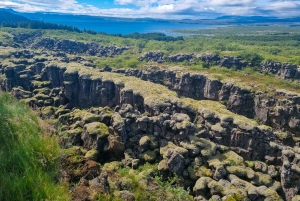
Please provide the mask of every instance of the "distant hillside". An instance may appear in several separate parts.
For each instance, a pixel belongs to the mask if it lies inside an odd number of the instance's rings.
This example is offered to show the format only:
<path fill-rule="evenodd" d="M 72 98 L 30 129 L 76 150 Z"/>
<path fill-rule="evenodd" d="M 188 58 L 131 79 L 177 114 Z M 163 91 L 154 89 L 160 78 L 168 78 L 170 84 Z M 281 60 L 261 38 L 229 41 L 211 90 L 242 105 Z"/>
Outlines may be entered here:
<path fill-rule="evenodd" d="M 15 14 L 5 11 L 1 11 L 0 9 L 0 25 L 4 22 L 16 22 L 31 21 L 28 18 Z"/>

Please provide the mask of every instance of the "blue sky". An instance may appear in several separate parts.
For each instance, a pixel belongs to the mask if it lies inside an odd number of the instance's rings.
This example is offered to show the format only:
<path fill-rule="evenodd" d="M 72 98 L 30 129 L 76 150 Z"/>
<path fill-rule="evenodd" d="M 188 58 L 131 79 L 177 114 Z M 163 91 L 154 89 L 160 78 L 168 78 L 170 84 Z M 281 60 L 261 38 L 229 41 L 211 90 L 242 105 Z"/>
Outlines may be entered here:
<path fill-rule="evenodd" d="M 146 17 L 172 19 L 178 19 L 189 18 L 194 19 L 209 18 L 213 18 L 224 15 L 236 15 L 251 16 L 255 15 L 266 16 L 289 17 L 296 17 L 300 16 L 300 0 L 228 0 L 147 0 L 0 0 L 0 8 L 11 8 L 17 11 L 24 12 L 51 12 L 75 14 L 80 14 L 98 16 L 125 17 L 137 18 L 142 17 Z"/>

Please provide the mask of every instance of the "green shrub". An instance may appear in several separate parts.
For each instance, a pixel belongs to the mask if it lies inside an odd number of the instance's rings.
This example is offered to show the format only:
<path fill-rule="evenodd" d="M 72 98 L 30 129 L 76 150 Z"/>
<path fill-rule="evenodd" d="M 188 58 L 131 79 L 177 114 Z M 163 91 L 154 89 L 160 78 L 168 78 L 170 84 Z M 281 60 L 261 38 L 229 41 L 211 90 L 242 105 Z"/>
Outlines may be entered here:
<path fill-rule="evenodd" d="M 263 58 L 261 55 L 253 51 L 245 50 L 241 52 L 237 55 L 240 57 L 244 60 L 249 62 L 253 65 L 251 66 L 257 66 L 262 62 Z"/>

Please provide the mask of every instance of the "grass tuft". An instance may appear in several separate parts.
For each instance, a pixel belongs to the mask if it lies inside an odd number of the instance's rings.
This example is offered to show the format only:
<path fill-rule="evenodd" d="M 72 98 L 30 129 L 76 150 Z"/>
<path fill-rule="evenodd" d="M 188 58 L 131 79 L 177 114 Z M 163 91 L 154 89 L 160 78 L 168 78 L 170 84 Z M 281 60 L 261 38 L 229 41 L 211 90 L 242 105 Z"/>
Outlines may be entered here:
<path fill-rule="evenodd" d="M 58 164 L 60 153 L 60 148 L 54 137 L 52 137 L 45 132 L 46 125 L 41 123 L 33 112 L 23 104 L 20 103 L 9 95 L 5 93 L 0 93 L 0 157 L 1 161 L 0 166 L 0 183 L 2 187 L 0 190 L 0 200 L 4 201 L 9 200 L 23 201 L 28 200 L 69 200 L 69 196 L 65 188 L 55 182 L 55 178 L 58 168 Z"/>

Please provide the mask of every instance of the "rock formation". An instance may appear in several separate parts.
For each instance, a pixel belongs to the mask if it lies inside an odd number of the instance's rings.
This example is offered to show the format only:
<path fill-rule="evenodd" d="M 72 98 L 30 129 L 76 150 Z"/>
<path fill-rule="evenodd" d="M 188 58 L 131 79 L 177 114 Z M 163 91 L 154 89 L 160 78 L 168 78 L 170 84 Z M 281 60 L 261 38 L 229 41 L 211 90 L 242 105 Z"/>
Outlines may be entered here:
<path fill-rule="evenodd" d="M 14 41 L 23 45 L 27 48 L 40 49 L 56 51 L 71 54 L 82 54 L 100 57 L 111 57 L 122 54 L 125 51 L 129 49 L 128 47 L 106 46 L 101 46 L 96 43 L 87 43 L 79 42 L 71 40 L 63 39 L 53 39 L 48 37 L 44 38 L 41 37 L 41 33 L 38 32 L 34 34 L 21 34 L 14 36 Z"/>
<path fill-rule="evenodd" d="M 157 163 L 159 174 L 166 178 L 176 174 L 185 187 L 190 187 L 195 200 L 221 199 L 276 200 L 291 200 L 298 195 L 299 188 L 299 167 L 298 156 L 300 152 L 295 140 L 284 133 L 276 133 L 269 128 L 243 116 L 259 117 L 262 122 L 270 123 L 271 126 L 285 128 L 297 134 L 299 130 L 299 96 L 281 92 L 271 98 L 262 93 L 253 94 L 234 85 L 229 85 L 216 80 L 212 80 L 200 74 L 182 74 L 179 78 L 173 71 L 156 71 L 120 70 L 111 72 L 108 68 L 104 72 L 78 64 L 58 64 L 33 61 L 33 64 L 19 64 L 1 65 L 1 73 L 0 85 L 2 90 L 9 91 L 17 98 L 34 107 L 40 108 L 40 113 L 43 118 L 56 119 L 56 124 L 62 146 L 67 150 L 65 166 L 70 170 L 64 173 L 69 180 L 82 183 L 73 191 L 74 195 L 89 195 L 96 191 L 108 192 L 110 187 L 108 180 L 116 173 L 112 173 L 117 166 L 109 161 L 120 160 L 124 166 L 136 169 L 144 163 Z M 119 190 L 118 196 L 124 200 L 135 200 L 134 196 L 130 191 L 125 180 L 120 180 L 115 184 Z M 94 161 L 105 163 L 102 171 Z M 149 171 L 146 182 L 154 181 Z M 227 101 L 227 108 L 218 102 Z M 71 169 L 75 163 L 78 169 Z M 83 156 L 74 158 L 74 154 Z M 148 189 L 152 185 L 147 182 Z M 238 115 L 228 110 L 242 114 Z"/>
<path fill-rule="evenodd" d="M 133 76 L 156 83 L 164 85 L 173 90 L 176 91 L 179 96 L 187 97 L 198 100 L 210 100 L 221 101 L 226 105 L 227 109 L 235 113 L 251 118 L 256 118 L 261 122 L 272 127 L 288 131 L 299 136 L 300 126 L 299 110 L 300 106 L 300 95 L 282 91 L 270 92 L 267 91 L 263 92 L 254 92 L 248 89 L 244 89 L 234 84 L 223 83 L 220 81 L 211 79 L 204 75 L 197 73 L 192 74 L 190 73 L 183 73 L 178 77 L 174 71 L 158 70 L 149 68 L 145 70 L 128 69 L 122 70 L 122 69 L 114 71 L 129 76 Z"/>
<path fill-rule="evenodd" d="M 210 66 L 219 66 L 229 68 L 235 68 L 236 70 L 240 70 L 244 68 L 249 66 L 254 67 L 252 63 L 245 61 L 238 57 L 222 56 L 215 54 L 211 54 L 205 53 L 197 55 L 198 54 L 177 54 L 165 57 L 164 56 L 163 52 L 147 52 L 139 58 L 140 62 L 146 60 L 147 62 L 151 61 L 153 62 L 162 63 L 166 61 L 175 63 L 180 62 L 187 61 L 191 65 L 198 61 L 203 61 L 205 66 L 209 67 Z M 300 70 L 298 66 L 290 63 L 285 63 L 269 61 L 261 62 L 257 69 L 260 73 L 269 73 L 274 74 L 278 77 L 284 79 L 291 79 L 300 80 Z"/>

